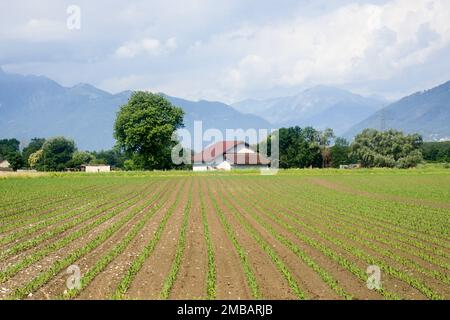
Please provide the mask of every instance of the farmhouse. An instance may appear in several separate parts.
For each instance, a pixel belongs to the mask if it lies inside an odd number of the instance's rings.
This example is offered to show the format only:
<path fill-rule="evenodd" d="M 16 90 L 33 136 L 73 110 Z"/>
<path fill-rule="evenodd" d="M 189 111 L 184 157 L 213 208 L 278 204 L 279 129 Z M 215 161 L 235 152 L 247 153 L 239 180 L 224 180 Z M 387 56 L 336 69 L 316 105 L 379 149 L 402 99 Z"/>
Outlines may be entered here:
<path fill-rule="evenodd" d="M 2 160 L 4 161 L 0 161 L 0 171 L 12 171 L 11 167 L 10 169 L 10 163 L 6 160 Z"/>
<path fill-rule="evenodd" d="M 193 171 L 223 170 L 228 171 L 234 169 L 255 169 L 268 168 L 271 161 L 251 149 L 248 143 L 241 141 L 223 141 L 211 145 L 203 150 L 203 151 L 194 155 L 193 160 Z"/>
<path fill-rule="evenodd" d="M 107 165 L 103 165 L 99 164 L 101 165 L 85 165 L 81 166 L 81 170 L 86 172 L 89 173 L 93 173 L 110 172 L 111 170 L 111 166 Z"/>

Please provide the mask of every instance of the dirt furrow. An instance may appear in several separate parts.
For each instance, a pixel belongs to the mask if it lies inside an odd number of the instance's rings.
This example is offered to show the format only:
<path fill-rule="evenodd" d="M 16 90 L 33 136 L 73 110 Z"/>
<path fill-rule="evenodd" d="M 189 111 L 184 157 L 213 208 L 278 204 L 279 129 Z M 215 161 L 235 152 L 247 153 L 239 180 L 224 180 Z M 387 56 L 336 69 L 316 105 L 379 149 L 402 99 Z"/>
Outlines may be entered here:
<path fill-rule="evenodd" d="M 147 192 L 147 195 L 142 197 L 142 199 L 125 208 L 108 220 L 96 227 L 87 234 L 77 240 L 72 242 L 60 249 L 51 253 L 36 263 L 22 270 L 6 282 L 1 286 L 9 289 L 3 294 L 6 296 L 15 288 L 22 286 L 30 281 L 40 273 L 46 270 L 57 261 L 62 259 L 71 252 L 83 247 L 112 224 L 120 219 L 132 210 L 151 196 L 152 192 Z M 44 295 L 41 295 L 41 297 L 48 298 Z"/>
<path fill-rule="evenodd" d="M 204 299 L 206 292 L 207 258 L 207 250 L 204 235 L 202 220 L 202 216 L 199 197 L 200 188 L 199 183 L 199 178 L 194 178 L 193 195 L 193 205 L 189 223 L 189 228 L 186 237 L 186 246 L 182 262 L 177 279 L 172 290 L 171 299 Z"/>
<path fill-rule="evenodd" d="M 157 198 L 153 199 L 154 197 L 161 189 L 158 188 L 144 195 L 131 206 L 95 230 L 94 235 L 89 234 L 89 239 L 93 239 L 100 233 L 136 208 L 143 206 L 133 217 L 122 226 L 108 239 L 86 255 L 82 257 L 73 264 L 79 267 L 82 275 L 91 266 L 92 266 L 99 257 L 101 255 L 123 238 L 126 233 L 135 225 L 150 208 L 155 205 Z M 67 288 L 66 283 L 68 276 L 64 270 L 63 270 L 37 292 L 33 295 L 33 299 L 49 299 L 61 297 Z"/>
<path fill-rule="evenodd" d="M 179 232 L 181 227 L 184 209 L 188 199 L 189 185 L 184 185 L 180 200 L 168 222 L 166 227 L 154 250 L 144 263 L 132 282 L 126 294 L 126 298 L 149 300 L 152 299 L 159 299 L 165 278 L 170 270 L 175 254 L 177 248 Z M 148 242 L 153 236 L 153 234 L 149 234 L 145 237 Z"/>
<path fill-rule="evenodd" d="M 217 299 L 251 299 L 251 292 L 246 283 L 246 281 L 240 261 L 238 256 L 222 225 L 218 217 L 207 191 L 208 186 L 205 180 L 208 178 L 203 178 L 201 182 L 201 192 L 205 201 L 205 207 L 207 214 L 207 218 L 211 232 L 211 237 L 214 247 L 215 257 L 217 269 Z"/>
<path fill-rule="evenodd" d="M 107 299 L 111 298 L 118 284 L 123 277 L 130 266 L 132 261 L 139 255 L 148 241 L 149 236 L 154 234 L 164 215 L 170 207 L 175 201 L 176 196 L 181 186 L 182 181 L 178 181 L 176 186 L 166 190 L 166 195 L 159 196 L 163 202 L 161 206 L 150 220 L 126 248 L 124 252 L 119 255 L 99 274 L 93 280 L 80 294 L 77 298 L 82 300 L 87 299 Z M 96 257 L 92 257 L 79 267 L 83 270 L 86 270 L 96 262 Z"/>

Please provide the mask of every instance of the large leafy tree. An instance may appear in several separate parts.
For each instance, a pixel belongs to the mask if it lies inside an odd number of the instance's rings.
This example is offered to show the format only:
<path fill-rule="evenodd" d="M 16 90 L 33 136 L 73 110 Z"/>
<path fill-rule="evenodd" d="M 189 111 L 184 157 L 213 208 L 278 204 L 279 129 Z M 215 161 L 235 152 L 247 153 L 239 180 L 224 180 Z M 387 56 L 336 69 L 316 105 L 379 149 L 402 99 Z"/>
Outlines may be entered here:
<path fill-rule="evenodd" d="M 358 159 L 364 167 L 394 167 L 405 168 L 414 167 L 423 160 L 420 148 L 423 143 L 422 137 L 417 134 L 406 135 L 401 132 L 394 130 L 382 131 L 378 131 L 374 129 L 367 129 L 355 137 L 355 141 L 351 144 L 352 155 Z"/>
<path fill-rule="evenodd" d="M 96 152 L 92 152 L 93 156 L 95 157 L 95 161 L 93 162 L 107 164 L 117 168 L 122 168 L 124 167 L 124 163 L 127 158 L 125 154 L 119 149 L 121 148 L 114 147 L 113 149 L 109 150 L 104 150 Z"/>
<path fill-rule="evenodd" d="M 322 167 L 325 168 L 330 166 L 331 162 L 331 153 L 330 148 L 331 140 L 335 138 L 334 131 L 330 128 L 328 128 L 323 131 L 319 131 L 318 134 L 318 140 L 321 152 L 322 160 Z"/>
<path fill-rule="evenodd" d="M 348 141 L 345 139 L 339 137 L 335 139 L 334 144 L 330 149 L 332 167 L 338 168 L 341 165 L 347 165 L 353 163 L 358 161 L 350 156 L 351 150 L 350 145 Z"/>
<path fill-rule="evenodd" d="M 450 141 L 446 141 L 444 142 L 426 142 L 422 145 L 421 150 L 423 156 L 426 161 L 435 162 L 450 162 Z"/>
<path fill-rule="evenodd" d="M 6 159 L 9 154 L 19 152 L 20 142 L 16 139 L 3 139 L 1 140 L 0 141 L 0 160 L 2 160 Z"/>
<path fill-rule="evenodd" d="M 9 163 L 11 168 L 15 171 L 24 167 L 25 163 L 21 153 L 17 151 L 9 153 L 6 157 L 6 159 Z"/>
<path fill-rule="evenodd" d="M 322 163 L 321 153 L 319 139 L 319 132 L 310 127 L 303 128 L 297 127 L 283 128 L 279 129 L 275 134 L 278 135 L 279 143 L 279 168 L 303 168 L 312 166 L 315 167 L 320 167 Z M 264 143 L 268 145 L 268 152 L 270 155 L 271 139 L 269 136 L 268 140 Z"/>
<path fill-rule="evenodd" d="M 174 106 L 165 98 L 161 95 L 144 92 L 134 92 L 130 98 L 127 104 L 121 107 L 117 115 L 114 128 L 114 135 L 117 140 L 118 145 L 126 152 L 133 157 L 133 161 L 135 166 L 142 169 L 168 169 L 173 167 L 171 159 L 171 151 L 176 142 L 171 139 L 174 131 L 183 126 L 183 119 L 184 113 L 182 109 Z"/>
<path fill-rule="evenodd" d="M 47 140 L 42 147 L 42 153 L 39 158 L 35 166 L 38 170 L 45 171 L 62 171 L 69 167 L 73 154 L 77 150 L 74 141 L 67 139 L 63 137 L 58 137 Z"/>
<path fill-rule="evenodd" d="M 79 169 L 82 165 L 91 163 L 95 158 L 91 153 L 84 151 L 75 151 L 72 156 L 72 158 L 69 162 L 70 167 Z"/>
<path fill-rule="evenodd" d="M 42 149 L 43 146 L 46 140 L 43 138 L 33 138 L 30 142 L 27 147 L 25 147 L 22 151 L 23 160 L 28 164 L 28 162 L 30 155 Z"/>

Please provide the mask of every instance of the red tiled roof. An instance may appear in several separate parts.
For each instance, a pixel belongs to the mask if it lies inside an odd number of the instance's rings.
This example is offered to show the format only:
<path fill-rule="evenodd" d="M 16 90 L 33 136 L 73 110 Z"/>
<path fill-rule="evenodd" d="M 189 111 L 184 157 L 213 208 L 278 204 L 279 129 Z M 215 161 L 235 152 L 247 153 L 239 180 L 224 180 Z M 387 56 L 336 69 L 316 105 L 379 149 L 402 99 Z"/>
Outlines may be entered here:
<path fill-rule="evenodd" d="M 258 153 L 227 153 L 229 154 L 225 154 L 225 159 L 232 163 L 232 164 L 243 165 L 266 165 L 270 164 L 270 160 L 269 160 L 263 156 Z"/>
<path fill-rule="evenodd" d="M 219 156 L 224 154 L 229 150 L 238 145 L 244 143 L 247 145 L 245 142 L 241 141 L 223 141 L 211 145 L 207 147 L 201 152 L 194 155 L 193 159 L 194 163 L 210 162 Z"/>

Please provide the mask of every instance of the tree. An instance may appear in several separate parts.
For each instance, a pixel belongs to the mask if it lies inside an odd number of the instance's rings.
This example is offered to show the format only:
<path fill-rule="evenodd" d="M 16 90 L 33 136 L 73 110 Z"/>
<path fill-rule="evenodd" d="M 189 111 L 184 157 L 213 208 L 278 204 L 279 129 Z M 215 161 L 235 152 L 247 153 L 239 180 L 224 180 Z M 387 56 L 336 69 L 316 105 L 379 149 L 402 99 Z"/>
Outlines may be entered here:
<path fill-rule="evenodd" d="M 20 142 L 16 139 L 4 139 L 0 140 L 0 160 L 6 159 L 7 156 L 12 153 L 19 152 L 20 150 Z"/>
<path fill-rule="evenodd" d="M 351 150 L 349 142 L 345 139 L 339 137 L 335 139 L 334 144 L 330 149 L 332 167 L 338 168 L 341 165 L 347 165 L 357 161 L 350 157 Z"/>
<path fill-rule="evenodd" d="M 39 160 L 36 164 L 36 169 L 43 171 L 62 171 L 69 166 L 73 153 L 77 150 L 74 141 L 67 139 L 63 137 L 57 137 L 47 140 L 42 147 L 42 155 Z"/>
<path fill-rule="evenodd" d="M 178 143 L 172 140 L 172 135 L 174 131 L 183 126 L 183 119 L 184 113 L 182 109 L 174 106 L 163 96 L 146 92 L 134 92 L 130 98 L 127 104 L 121 107 L 116 119 L 114 129 L 114 135 L 120 148 L 133 157 L 134 164 L 138 166 L 142 169 L 167 169 L 175 167 L 171 160 L 171 150 Z"/>
<path fill-rule="evenodd" d="M 329 147 L 331 143 L 331 138 L 332 140 L 335 136 L 333 130 L 329 128 L 328 128 L 323 131 L 319 132 L 318 136 L 322 159 L 322 167 L 325 168 L 330 166 L 331 160 L 331 153 Z"/>
<path fill-rule="evenodd" d="M 30 164 L 29 163 L 29 159 L 30 155 L 42 149 L 42 147 L 46 140 L 43 138 L 33 138 L 26 148 L 25 146 L 25 148 L 22 151 L 22 156 L 24 161 L 26 161 L 26 165 Z"/>
<path fill-rule="evenodd" d="M 43 157 L 43 150 L 41 149 L 31 154 L 28 158 L 28 166 L 31 168 L 35 168 L 39 163 Z"/>
<path fill-rule="evenodd" d="M 109 150 L 104 150 L 96 152 L 92 152 L 93 156 L 94 154 L 95 159 L 94 161 L 100 164 L 107 164 L 117 168 L 124 168 L 124 161 L 127 160 L 126 154 L 119 149 L 121 148 L 114 147 L 113 149 Z"/>
<path fill-rule="evenodd" d="M 6 159 L 9 163 L 11 168 L 15 171 L 22 168 L 25 164 L 25 163 L 22 156 L 20 152 L 17 151 L 9 153 L 6 157 Z"/>
<path fill-rule="evenodd" d="M 127 171 L 131 171 L 139 169 L 137 168 L 136 168 L 134 161 L 132 159 L 128 159 L 124 161 L 124 169 Z"/>
<path fill-rule="evenodd" d="M 422 145 L 421 150 L 422 153 L 425 160 L 431 162 L 439 162 L 441 163 L 446 162 L 450 162 L 450 141 L 446 141 L 442 142 L 426 142 Z"/>
<path fill-rule="evenodd" d="M 320 167 L 322 162 L 321 157 L 320 148 L 318 142 L 319 132 L 310 127 L 303 128 L 297 127 L 283 128 L 279 129 L 275 134 L 278 134 L 279 146 L 279 168 L 303 168 L 312 166 L 316 167 Z M 270 155 L 270 144 L 271 136 L 263 143 L 267 145 L 268 154 Z M 258 148 L 261 150 L 262 146 Z"/>
<path fill-rule="evenodd" d="M 413 167 L 422 161 L 422 155 L 419 149 L 423 143 L 422 137 L 419 134 L 405 135 L 401 132 L 395 130 L 379 131 L 372 129 L 367 129 L 355 137 L 355 141 L 351 145 L 352 155 L 358 159 L 364 167 L 393 167 L 406 168 Z"/>
<path fill-rule="evenodd" d="M 69 163 L 70 167 L 79 169 L 83 164 L 88 164 L 92 162 L 95 158 L 91 153 L 83 151 L 75 151 L 72 156 L 72 158 Z"/>

